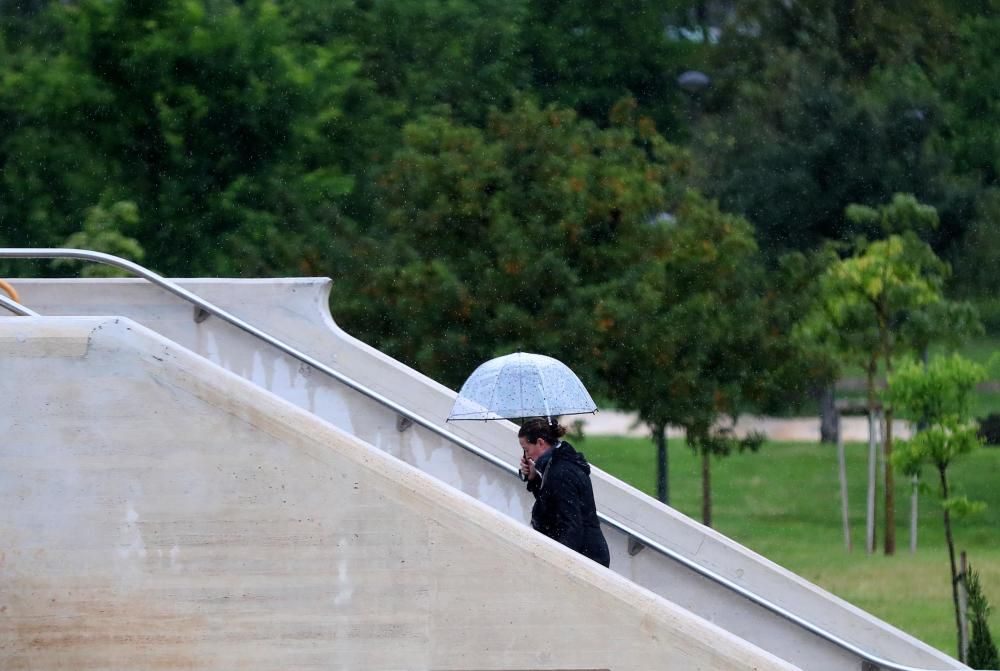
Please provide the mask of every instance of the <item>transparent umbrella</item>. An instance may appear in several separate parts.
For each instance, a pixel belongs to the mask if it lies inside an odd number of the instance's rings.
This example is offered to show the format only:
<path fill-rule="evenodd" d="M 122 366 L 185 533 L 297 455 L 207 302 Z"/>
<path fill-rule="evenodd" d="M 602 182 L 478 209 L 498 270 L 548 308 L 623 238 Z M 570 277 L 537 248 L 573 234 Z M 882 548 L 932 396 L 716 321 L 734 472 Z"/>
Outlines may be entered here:
<path fill-rule="evenodd" d="M 530 353 L 518 352 L 489 360 L 478 367 L 463 384 L 447 421 L 514 419 L 539 416 L 548 417 L 596 412 L 596 405 L 580 380 L 565 364 L 551 357 Z"/>

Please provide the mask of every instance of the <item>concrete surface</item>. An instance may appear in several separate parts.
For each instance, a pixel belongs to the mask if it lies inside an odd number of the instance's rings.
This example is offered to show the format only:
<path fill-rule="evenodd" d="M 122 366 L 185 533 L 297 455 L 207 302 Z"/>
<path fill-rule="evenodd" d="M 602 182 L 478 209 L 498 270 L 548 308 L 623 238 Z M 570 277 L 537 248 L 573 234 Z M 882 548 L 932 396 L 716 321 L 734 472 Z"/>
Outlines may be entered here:
<path fill-rule="evenodd" d="M 145 282 L 130 280 L 21 280 L 14 282 L 26 304 L 44 314 L 124 314 L 235 373 L 525 525 L 531 500 L 516 478 L 421 427 L 401 424 L 396 413 L 214 318 L 195 322 L 191 306 Z M 424 417 L 512 466 L 519 459 L 515 427 L 507 422 L 444 423 L 456 393 L 379 352 L 339 329 L 328 312 L 329 279 L 235 280 L 182 280 L 184 286 Z M 708 569 L 872 653 L 897 662 L 930 669 L 958 668 L 957 662 L 719 534 L 596 469 L 593 475 L 596 497 L 602 513 Z M 859 669 L 861 660 L 776 616 L 650 549 L 636 552 L 627 535 L 605 524 L 615 572 L 787 661 L 812 671 Z"/>
<path fill-rule="evenodd" d="M 1 318 L 0 331 L 0 519 L 0 668 L 6 670 L 320 670 L 613 669 L 617 671 L 791 671 L 797 669 L 296 407 L 129 320 L 114 318 Z"/>
<path fill-rule="evenodd" d="M 820 420 L 814 417 L 794 417 L 782 418 L 744 415 L 740 418 L 734 428 L 734 433 L 742 437 L 753 431 L 762 432 L 772 440 L 793 441 L 820 441 Z M 637 414 L 604 410 L 592 415 L 581 415 L 567 420 L 582 422 L 585 435 L 617 435 L 635 437 L 650 437 L 650 428 L 639 421 Z M 841 423 L 844 441 L 868 442 L 868 420 L 864 417 L 844 417 Z M 911 436 L 911 428 L 908 422 L 893 421 L 893 434 L 896 438 L 905 439 Z M 683 430 L 675 428 L 668 431 L 669 437 L 683 437 Z"/>

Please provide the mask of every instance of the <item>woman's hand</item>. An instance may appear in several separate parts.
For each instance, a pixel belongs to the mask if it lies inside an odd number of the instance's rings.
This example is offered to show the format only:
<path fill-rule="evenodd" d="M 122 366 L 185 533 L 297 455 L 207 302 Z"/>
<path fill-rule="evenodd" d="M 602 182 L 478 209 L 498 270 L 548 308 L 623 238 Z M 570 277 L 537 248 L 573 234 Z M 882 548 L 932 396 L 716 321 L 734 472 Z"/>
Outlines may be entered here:
<path fill-rule="evenodd" d="M 537 472 L 535 471 L 534 462 L 525 455 L 522 455 L 520 466 L 520 471 L 525 481 L 530 481 L 536 477 L 537 477 Z"/>

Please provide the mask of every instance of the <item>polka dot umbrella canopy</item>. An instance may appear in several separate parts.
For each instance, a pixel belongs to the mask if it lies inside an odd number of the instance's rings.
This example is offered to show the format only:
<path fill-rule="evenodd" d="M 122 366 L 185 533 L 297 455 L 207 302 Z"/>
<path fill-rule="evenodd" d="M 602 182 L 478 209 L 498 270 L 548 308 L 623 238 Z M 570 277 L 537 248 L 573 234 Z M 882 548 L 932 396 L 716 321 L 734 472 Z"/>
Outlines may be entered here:
<path fill-rule="evenodd" d="M 530 417 L 555 417 L 565 415 L 593 413 L 597 411 L 596 405 L 577 375 L 560 361 L 544 355 L 519 352 L 492 359 L 480 365 L 463 384 L 447 421 L 515 419 Z"/>

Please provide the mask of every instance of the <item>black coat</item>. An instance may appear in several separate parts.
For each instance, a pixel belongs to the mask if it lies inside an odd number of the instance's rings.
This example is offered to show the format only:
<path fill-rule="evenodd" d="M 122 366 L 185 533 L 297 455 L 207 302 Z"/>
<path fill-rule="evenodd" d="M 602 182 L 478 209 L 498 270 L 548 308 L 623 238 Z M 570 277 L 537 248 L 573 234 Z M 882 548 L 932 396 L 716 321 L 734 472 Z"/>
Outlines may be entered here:
<path fill-rule="evenodd" d="M 600 528 L 590 476 L 590 467 L 583 454 L 578 452 L 568 443 L 563 441 L 540 457 L 534 466 L 539 476 L 528 482 L 527 488 L 535 497 L 531 521 L 532 527 L 559 542 L 605 566 L 609 566 L 610 560 L 608 546 Z"/>

